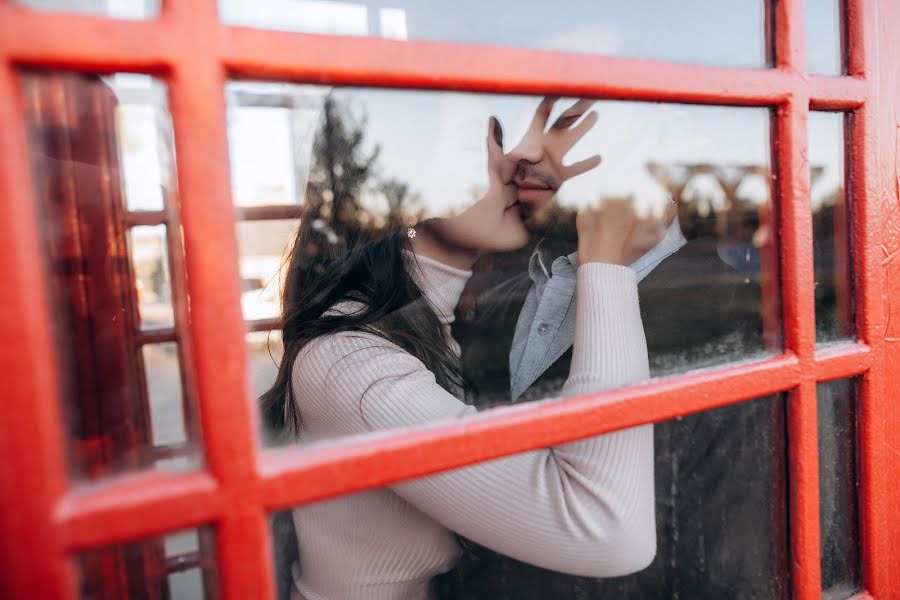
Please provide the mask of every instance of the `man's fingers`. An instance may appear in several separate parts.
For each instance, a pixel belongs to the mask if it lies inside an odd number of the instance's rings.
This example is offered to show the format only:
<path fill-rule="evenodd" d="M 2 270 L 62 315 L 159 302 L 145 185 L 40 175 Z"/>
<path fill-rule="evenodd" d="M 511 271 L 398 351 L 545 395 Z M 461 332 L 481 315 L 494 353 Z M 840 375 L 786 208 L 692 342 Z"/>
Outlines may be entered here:
<path fill-rule="evenodd" d="M 586 99 L 582 98 L 577 101 L 562 114 L 583 114 L 587 112 L 597 101 L 596 99 Z"/>
<path fill-rule="evenodd" d="M 553 107 L 558 99 L 557 97 L 545 96 L 537 108 L 531 126 L 537 130 L 543 132 L 545 128 Z"/>
<path fill-rule="evenodd" d="M 593 156 L 576 162 L 571 165 L 564 167 L 565 173 L 565 178 L 569 179 L 581 174 L 594 168 L 602 162 L 602 157 L 598 154 Z"/>
<path fill-rule="evenodd" d="M 591 111 L 573 127 L 568 131 L 570 147 L 575 145 L 584 135 L 594 127 L 599 119 L 598 111 Z"/>

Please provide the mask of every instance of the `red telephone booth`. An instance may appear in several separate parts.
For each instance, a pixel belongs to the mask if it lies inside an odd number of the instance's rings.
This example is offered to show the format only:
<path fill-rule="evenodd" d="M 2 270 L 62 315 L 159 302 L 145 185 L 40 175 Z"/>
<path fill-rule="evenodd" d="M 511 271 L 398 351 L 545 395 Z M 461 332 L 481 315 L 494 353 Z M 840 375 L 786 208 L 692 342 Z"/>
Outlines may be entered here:
<path fill-rule="evenodd" d="M 807 0 L 764 2 L 766 65 L 744 68 L 452 41 L 410 41 L 357 35 L 264 31 L 221 18 L 215 0 L 163 0 L 158 18 L 143 20 L 40 10 L 0 1 L 0 234 L 2 410 L 0 423 L 0 594 L 5 598 L 167 598 L 181 576 L 194 578 L 207 597 L 276 598 L 268 515 L 281 510 L 521 452 L 647 423 L 657 423 L 780 393 L 786 398 L 786 570 L 782 584 L 793 598 L 814 598 L 823 594 L 820 468 L 822 386 L 851 379 L 856 401 L 848 421 L 858 487 L 850 486 L 858 539 L 844 540 L 860 571 L 847 597 L 900 598 L 900 486 L 900 418 L 893 382 L 900 374 L 900 155 L 899 4 L 890 0 L 846 0 L 841 7 L 843 73 L 825 75 L 808 72 Z M 741 165 L 736 175 L 699 162 L 647 167 L 671 194 L 691 187 L 686 174 L 717 177 L 727 201 L 715 216 L 719 233 L 750 227 L 760 251 L 761 288 L 781 302 L 765 302 L 761 313 L 768 355 L 599 394 L 478 415 L 478 419 L 313 449 L 261 449 L 248 367 L 248 334 L 278 330 L 278 320 L 268 313 L 248 314 L 241 293 L 257 283 L 240 268 L 242 224 L 292 225 L 299 215 L 297 203 L 233 207 L 225 88 L 229 79 L 397 89 L 575 96 L 613 100 L 763 108 L 771 112 L 772 166 Z M 148 94 L 168 105 L 175 146 L 167 149 L 174 177 L 161 187 L 158 205 L 137 209 L 123 198 L 121 146 L 127 144 L 114 117 L 131 94 Z M 811 209 L 810 192 L 818 173 L 810 124 L 818 113 L 833 113 L 843 137 L 844 196 L 825 217 Z M 836 240 L 829 256 L 838 297 L 830 305 L 841 333 L 838 343 L 817 344 L 816 316 L 821 310 L 816 247 L 820 234 Z M 177 437 L 159 435 L 152 398 L 158 377 L 170 377 L 179 391 Z M 737 189 L 752 176 L 773 181 L 774 202 L 736 210 Z M 103 79 L 113 72 L 151 76 L 155 83 L 115 92 Z M 143 308 L 146 297 L 169 296 L 171 313 L 153 316 Z M 140 250 L 161 257 L 159 270 L 145 270 L 134 258 Z M 382 8 L 382 22 L 397 28 L 391 9 Z M 244 91 L 241 102 L 253 106 L 253 93 Z"/>

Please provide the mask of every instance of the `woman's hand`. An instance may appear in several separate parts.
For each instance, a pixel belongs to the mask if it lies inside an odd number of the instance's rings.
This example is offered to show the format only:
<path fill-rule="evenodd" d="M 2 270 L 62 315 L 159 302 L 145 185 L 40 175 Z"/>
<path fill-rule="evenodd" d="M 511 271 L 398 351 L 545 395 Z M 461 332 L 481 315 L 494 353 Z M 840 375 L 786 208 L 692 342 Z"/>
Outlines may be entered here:
<path fill-rule="evenodd" d="M 492 115 L 488 120 L 486 132 L 488 187 L 484 194 L 464 210 L 450 217 L 430 219 L 416 227 L 420 234 L 412 242 L 414 251 L 449 265 L 468 270 L 480 254 L 486 251 L 506 251 L 518 249 L 528 242 L 528 233 L 524 225 L 521 210 L 516 207 L 516 187 L 511 181 L 504 181 L 503 174 L 506 161 L 502 148 L 503 138 L 502 128 L 497 118 Z"/>
<path fill-rule="evenodd" d="M 581 210 L 576 219 L 579 263 L 602 262 L 626 266 L 630 265 L 662 240 L 668 227 L 675 215 L 674 205 L 668 205 L 664 215 L 643 217 L 638 216 L 633 209 L 632 201 L 620 199 L 607 199 L 600 202 L 597 206 Z"/>

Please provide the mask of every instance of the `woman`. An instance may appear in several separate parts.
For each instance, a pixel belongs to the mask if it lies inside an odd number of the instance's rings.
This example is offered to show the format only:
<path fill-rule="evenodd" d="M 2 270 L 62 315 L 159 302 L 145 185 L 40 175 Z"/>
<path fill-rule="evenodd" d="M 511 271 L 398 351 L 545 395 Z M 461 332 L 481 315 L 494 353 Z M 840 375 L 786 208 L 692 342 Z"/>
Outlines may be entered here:
<path fill-rule="evenodd" d="M 301 557 L 293 570 L 296 598 L 426 598 L 431 578 L 452 568 L 460 553 L 455 533 L 502 553 L 542 567 L 580 575 L 613 577 L 645 568 L 655 553 L 652 426 L 645 426 L 522 454 L 293 510 Z M 314 269 L 302 263 L 303 231 L 295 242 L 284 292 L 284 358 L 274 387 L 261 399 L 268 426 L 306 444 L 341 436 L 426 423 L 476 412 L 461 400 L 462 384 L 457 361 L 458 347 L 448 332 L 454 309 L 479 252 L 518 249 L 529 239 L 523 222 L 530 207 L 520 201 L 502 151 L 502 130 L 492 117 L 488 137 L 489 190 L 481 200 L 454 218 L 429 220 L 413 229 L 397 232 Z M 646 346 L 639 314 L 635 273 L 626 267 L 633 259 L 628 240 L 636 220 L 623 204 L 578 215 L 579 250 L 577 328 L 571 371 L 563 392 L 578 395 L 636 382 L 648 377 Z M 564 141 L 559 160 L 597 121 L 593 113 L 576 123 L 555 124 L 546 132 Z M 563 169 L 568 179 L 599 165 L 599 156 Z"/>

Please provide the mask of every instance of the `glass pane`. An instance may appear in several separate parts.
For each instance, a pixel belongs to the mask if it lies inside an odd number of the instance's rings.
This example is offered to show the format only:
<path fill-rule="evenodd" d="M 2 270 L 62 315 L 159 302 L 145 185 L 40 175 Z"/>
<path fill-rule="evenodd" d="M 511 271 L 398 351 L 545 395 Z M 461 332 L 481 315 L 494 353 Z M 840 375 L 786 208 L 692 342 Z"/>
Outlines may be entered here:
<path fill-rule="evenodd" d="M 280 286 L 288 286 L 288 334 L 294 338 L 292 363 L 300 347 L 332 332 L 355 330 L 374 343 L 367 348 L 343 347 L 305 363 L 313 372 L 302 379 L 312 386 L 328 372 L 328 393 L 337 394 L 342 381 L 362 394 L 372 365 L 395 365 L 382 353 L 400 346 L 436 377 L 438 395 L 448 391 L 479 408 L 573 393 L 565 384 L 571 371 L 577 312 L 576 273 L 592 271 L 599 280 L 590 290 L 615 289 L 630 296 L 610 300 L 615 315 L 586 317 L 590 334 L 580 344 L 606 344 L 609 355 L 620 355 L 626 346 L 654 377 L 763 356 L 781 349 L 776 240 L 772 224 L 769 113 L 766 109 L 713 107 L 564 99 L 553 105 L 533 97 L 363 89 L 333 89 L 272 84 L 273 104 L 287 96 L 306 106 L 318 105 L 290 145 L 308 159 L 296 181 L 306 181 L 302 218 L 298 220 L 257 220 L 238 223 L 245 319 L 278 319 Z M 593 214 L 603 200 L 601 212 L 636 219 L 634 228 L 579 236 L 576 216 Z M 298 415 L 285 390 L 273 391 L 271 416 Z M 330 436 L 367 432 L 373 423 L 363 420 L 331 423 Z M 283 123 L 275 121 L 257 130 L 257 143 L 230 158 L 253 155 Z M 591 240 L 618 239 L 634 256 L 607 256 Z M 491 176 L 487 176 L 486 125 L 492 114 L 503 124 L 491 141 Z M 382 310 L 337 323 L 331 310 L 351 313 L 370 305 Z M 322 401 L 324 390 L 295 390 L 297 403 Z M 283 180 L 282 175 L 259 171 L 256 188 Z M 550 129 L 530 127 L 538 110 L 549 112 Z M 616 334 L 611 324 L 627 314 L 630 329 Z M 449 415 L 458 416 L 465 404 L 445 398 Z M 609 287 L 608 278 L 627 272 L 635 278 Z M 606 388 L 636 383 L 641 377 L 603 383 Z M 256 84 L 256 102 L 264 105 L 266 84 Z M 580 269 L 582 250 L 589 262 L 612 263 Z M 421 419 L 443 415 L 421 405 Z M 407 249 L 416 253 L 417 265 L 404 263 Z M 612 320 L 595 328 L 589 324 L 593 318 Z M 575 146 L 561 159 L 559 144 Z M 352 404 L 356 399 L 349 390 L 341 399 Z M 577 120 L 590 104 L 594 115 Z M 262 207 L 272 213 L 294 207 Z"/>
<path fill-rule="evenodd" d="M 186 554 L 199 551 L 199 536 L 196 530 L 186 530 L 184 531 L 166 536 L 163 541 L 165 555 L 167 558 Z"/>
<path fill-rule="evenodd" d="M 251 371 L 251 379 L 255 397 L 259 397 L 274 384 L 283 353 L 280 330 L 249 332 L 247 336 L 248 351 Z"/>
<path fill-rule="evenodd" d="M 324 91 L 311 86 L 267 84 L 260 85 L 250 82 L 230 82 L 227 87 L 229 148 L 232 159 L 231 176 L 234 202 L 238 206 L 296 205 L 302 203 L 310 157 L 310 145 L 299 143 L 314 135 Z"/>
<path fill-rule="evenodd" d="M 84 600 L 107 600 L 113 598 L 126 598 L 133 600 L 181 599 L 186 600 L 212 599 L 219 597 L 216 579 L 215 550 L 212 528 L 202 528 L 183 531 L 82 553 L 77 556 L 76 562 L 80 578 L 81 596 Z M 195 542 L 193 548 L 177 555 L 170 555 L 169 548 L 183 540 L 192 538 Z"/>
<path fill-rule="evenodd" d="M 280 316 L 281 286 L 284 278 L 285 254 L 299 227 L 299 219 L 281 219 L 277 220 L 244 221 L 236 224 L 240 262 L 240 270 L 242 281 L 242 292 L 241 301 L 244 318 L 248 320 L 276 319 Z"/>
<path fill-rule="evenodd" d="M 21 4 L 35 9 L 74 12 L 79 12 L 104 15 L 116 18 L 129 19 L 142 19 L 153 18 L 159 14 L 159 0 L 13 0 L 13 4 Z"/>
<path fill-rule="evenodd" d="M 115 111 L 117 141 L 124 180 L 126 205 L 129 211 L 163 210 L 165 200 L 172 200 L 177 192 L 177 183 L 175 179 L 174 135 L 168 108 L 167 89 L 163 83 L 147 75 L 121 73 L 108 78 L 110 87 L 115 91 L 118 103 Z"/>
<path fill-rule="evenodd" d="M 845 127 L 846 117 L 844 113 L 811 112 L 809 118 L 809 159 L 811 171 L 811 197 L 813 217 L 816 315 L 816 340 L 821 343 L 854 337 L 850 216 L 849 199 L 845 183 Z"/>
<path fill-rule="evenodd" d="M 273 515 L 272 524 L 278 579 L 282 590 L 291 588 L 291 565 L 299 560 L 292 577 L 304 597 L 350 597 L 375 581 L 392 597 L 425 597 L 424 590 L 433 585 L 435 598 L 788 598 L 788 565 L 785 402 L 781 396 L 742 403 L 641 428 L 528 453 L 385 488 L 297 508 L 290 514 Z M 652 551 L 655 521 L 656 552 Z M 647 442 L 648 454 L 638 449 Z"/>
<path fill-rule="evenodd" d="M 551 4 L 539 2 L 506 0 L 488 4 L 474 0 L 459 0 L 448 5 L 420 0 L 395 0 L 388 5 L 378 1 L 290 0 L 268 0 L 249 3 L 238 0 L 219 0 L 220 13 L 224 22 L 263 28 L 326 34 L 374 36 L 396 40 L 425 40 L 496 45 L 746 67 L 762 67 L 768 64 L 766 33 L 766 3 L 761 0 L 695 0 L 687 4 L 675 1 L 641 0 L 595 3 L 568 0 Z"/>
<path fill-rule="evenodd" d="M 170 328 L 174 326 L 174 311 L 172 303 L 172 290 L 167 247 L 166 226 L 139 226 L 131 228 L 128 237 L 130 257 L 138 299 L 138 306 L 142 329 Z"/>
<path fill-rule="evenodd" d="M 176 343 L 141 348 L 148 341 L 173 341 L 172 336 L 156 334 L 160 339 L 148 339 L 141 329 L 173 326 L 171 288 L 164 225 L 128 227 L 128 177 L 151 163 L 137 159 L 128 168 L 130 136 L 124 134 L 121 107 L 150 89 L 156 99 L 165 97 L 165 88 L 158 80 L 136 89 L 129 77 L 30 72 L 22 75 L 31 145 L 37 203 L 42 220 L 46 264 L 49 278 L 64 413 L 71 446 L 68 453 L 72 477 L 94 479 L 137 469 L 176 464 L 179 456 L 188 464 L 197 463 L 197 433 L 185 419 L 185 404 Z M 152 181 L 167 194 L 176 192 L 160 174 L 169 171 L 153 160 Z M 168 122 L 168 112 L 153 117 Z"/>
<path fill-rule="evenodd" d="M 860 588 L 860 561 L 858 513 L 857 436 L 857 422 L 855 384 L 853 380 L 845 379 L 817 385 L 818 407 L 820 506 L 821 565 L 823 597 L 832 600 L 849 597 Z"/>
<path fill-rule="evenodd" d="M 187 437 L 183 408 L 183 393 L 177 343 L 164 343 L 146 345 L 142 347 L 149 397 L 152 434 L 152 445 L 157 446 L 186 443 Z"/>
<path fill-rule="evenodd" d="M 845 66 L 843 45 L 844 3 L 840 0 L 809 0 L 804 4 L 807 47 L 807 70 L 811 73 L 830 75 L 839 75 L 845 73 Z"/>

